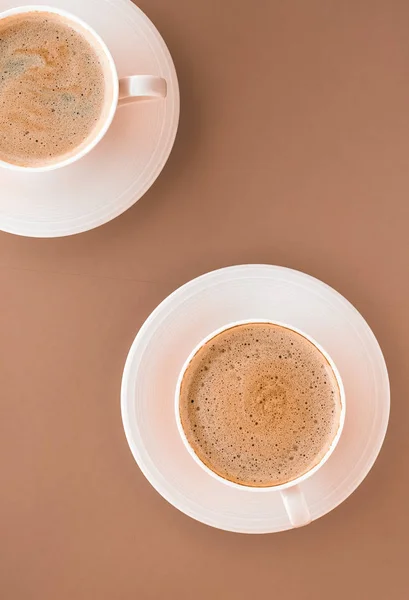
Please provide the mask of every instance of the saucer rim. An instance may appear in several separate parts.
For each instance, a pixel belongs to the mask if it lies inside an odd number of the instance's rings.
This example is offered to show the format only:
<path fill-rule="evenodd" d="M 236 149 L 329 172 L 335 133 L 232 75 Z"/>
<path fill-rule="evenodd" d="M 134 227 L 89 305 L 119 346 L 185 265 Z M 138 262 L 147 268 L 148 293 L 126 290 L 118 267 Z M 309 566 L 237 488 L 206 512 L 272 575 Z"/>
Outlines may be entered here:
<path fill-rule="evenodd" d="M 126 17 L 136 31 L 139 21 L 144 27 L 142 34 L 145 38 L 149 29 L 149 38 L 146 43 L 153 37 L 161 52 L 160 61 L 168 71 L 168 93 L 167 98 L 172 100 L 163 116 L 161 130 L 155 147 L 144 170 L 137 174 L 130 185 L 117 196 L 112 204 L 98 208 L 92 213 L 83 213 L 73 218 L 65 217 L 54 220 L 36 219 L 5 212 L 0 209 L 0 230 L 17 236 L 37 238 L 55 238 L 71 236 L 86 232 L 106 224 L 123 214 L 145 195 L 155 182 L 163 170 L 173 149 L 179 125 L 180 113 L 180 94 L 178 78 L 173 59 L 164 39 L 154 24 L 140 8 L 130 0 L 103 0 L 108 5 L 113 5 L 120 11 L 122 19 Z M 136 183 L 148 168 L 151 172 L 143 187 Z M 64 6 L 61 10 L 71 11 L 73 15 L 77 16 L 75 10 L 70 5 L 70 0 L 64 0 Z M 21 7 L 17 0 L 13 0 L 13 6 L 6 9 L 0 9 L 0 13 L 13 8 Z M 27 173 L 27 175 L 46 176 L 50 173 Z M 163 136 L 163 131 L 166 123 L 168 131 Z M 65 172 L 71 165 L 62 168 L 60 172 Z M 100 35 L 98 27 L 91 26 Z M 16 171 L 15 176 L 25 176 Z M 78 16 L 82 21 L 87 22 L 83 17 Z M 112 54 L 112 49 L 107 45 L 108 49 Z M 115 64 L 118 70 L 121 65 Z M 51 172 L 58 173 L 58 169 Z M 82 186 L 80 181 L 77 186 Z M 10 184 L 9 189 L 13 190 Z"/>
<path fill-rule="evenodd" d="M 227 273 L 254 270 L 254 271 L 267 269 L 273 272 L 286 272 L 320 287 L 358 316 L 364 324 L 373 344 L 375 345 L 382 368 L 380 376 L 382 380 L 383 404 L 384 411 L 382 417 L 382 422 L 378 427 L 375 445 L 371 431 L 365 450 L 371 443 L 375 446 L 369 456 L 365 458 L 365 451 L 359 459 L 365 460 L 366 464 L 354 481 L 349 482 L 344 491 L 342 499 L 331 504 L 330 508 L 321 510 L 318 516 L 312 515 L 312 522 L 331 512 L 346 500 L 362 483 L 372 468 L 382 448 L 388 427 L 390 411 L 390 386 L 387 368 L 381 348 L 372 330 L 360 312 L 343 296 L 332 287 L 320 280 L 310 275 L 297 270 L 277 265 L 261 264 L 242 264 L 217 269 L 201 275 L 187 282 L 168 295 L 151 313 L 140 328 L 130 348 L 125 364 L 121 388 L 121 414 L 126 438 L 133 456 L 138 466 L 148 481 L 154 488 L 166 501 L 186 515 L 200 522 L 215 528 L 235 533 L 258 534 L 274 533 L 291 529 L 288 525 L 273 528 L 267 526 L 256 530 L 250 524 L 248 528 L 242 525 L 236 527 L 231 525 L 224 526 L 207 518 L 197 514 L 195 510 L 189 506 L 189 499 L 182 495 L 182 502 L 177 504 L 177 494 L 170 493 L 162 482 L 166 481 L 155 465 L 146 449 L 146 456 L 143 456 L 133 438 L 130 422 L 131 417 L 129 404 L 132 400 L 132 384 L 136 384 L 136 371 L 133 377 L 132 372 L 136 355 L 139 349 L 141 356 L 149 341 L 145 337 L 151 326 L 161 312 L 165 310 L 165 315 L 160 322 L 169 314 L 168 307 L 177 296 L 185 291 L 200 285 L 205 280 L 207 288 L 212 284 L 212 280 Z M 331 493 L 345 485 L 346 480 L 342 480 Z M 195 293 L 192 289 L 192 293 L 183 301 L 189 300 Z M 251 517 L 252 525 L 257 521 L 257 517 Z M 280 493 L 271 489 L 270 494 Z M 260 521 L 265 519 L 261 516 Z M 372 431 L 375 427 L 374 422 Z"/>

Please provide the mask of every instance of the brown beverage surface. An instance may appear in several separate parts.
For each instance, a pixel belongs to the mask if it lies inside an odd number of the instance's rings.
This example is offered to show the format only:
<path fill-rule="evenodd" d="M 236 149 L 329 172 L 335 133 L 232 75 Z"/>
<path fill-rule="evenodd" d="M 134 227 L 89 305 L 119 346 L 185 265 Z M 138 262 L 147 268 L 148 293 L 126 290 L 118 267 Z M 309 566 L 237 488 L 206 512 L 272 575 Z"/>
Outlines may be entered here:
<path fill-rule="evenodd" d="M 0 159 L 10 163 L 26 166 L 37 166 L 51 163 L 76 149 L 89 137 L 97 125 L 103 109 L 105 84 L 103 70 L 97 53 L 83 35 L 74 30 L 64 18 L 51 13 L 33 12 L 28 14 L 11 16 L 0 22 Z"/>
<path fill-rule="evenodd" d="M 180 409 L 181 422 L 187 439 L 197 455 L 211 470 L 226 479 L 243 485 L 262 487 L 282 484 L 303 475 L 319 462 L 328 450 L 338 430 L 341 410 L 340 392 L 334 372 L 323 354 L 306 338 L 287 328 L 266 323 L 234 326 L 213 338 L 198 351 L 188 366 L 181 386 Z"/>

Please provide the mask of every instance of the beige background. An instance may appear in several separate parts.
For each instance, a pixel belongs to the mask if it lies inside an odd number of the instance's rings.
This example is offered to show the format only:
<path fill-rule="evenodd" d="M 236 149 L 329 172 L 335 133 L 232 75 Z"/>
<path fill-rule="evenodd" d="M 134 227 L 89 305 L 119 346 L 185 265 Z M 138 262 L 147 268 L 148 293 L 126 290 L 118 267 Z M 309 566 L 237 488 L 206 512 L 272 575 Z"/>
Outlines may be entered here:
<path fill-rule="evenodd" d="M 174 57 L 180 79 L 182 102 L 180 130 L 174 150 L 162 175 L 145 197 L 124 215 L 98 230 L 67 239 L 35 240 L 0 234 L 0 597 L 5 600 L 243 599 L 247 598 L 397 600 L 407 598 L 409 411 L 408 243 L 409 147 L 409 5 L 405 0 L 339 1 L 140 0 L 140 5 L 162 32 Z M 338 509 L 305 529 L 258 537 L 229 534 L 198 524 L 172 508 L 151 488 L 135 464 L 123 435 L 119 406 L 119 391 L 123 364 L 133 338 L 150 311 L 175 287 L 210 269 L 241 262 L 264 262 L 294 267 L 322 279 L 344 294 L 365 316 L 381 343 L 390 371 L 393 404 L 388 437 L 376 465 L 361 487 Z"/>

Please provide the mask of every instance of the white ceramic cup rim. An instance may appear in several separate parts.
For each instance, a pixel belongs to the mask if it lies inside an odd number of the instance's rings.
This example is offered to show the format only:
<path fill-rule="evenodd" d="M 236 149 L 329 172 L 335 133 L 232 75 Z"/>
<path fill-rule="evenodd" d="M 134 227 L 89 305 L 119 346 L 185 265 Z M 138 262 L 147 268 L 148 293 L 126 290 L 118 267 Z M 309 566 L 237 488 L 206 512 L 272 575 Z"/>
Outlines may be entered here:
<path fill-rule="evenodd" d="M 230 487 L 255 493 L 276 491 L 288 489 L 305 481 L 318 471 L 327 461 L 335 449 L 340 439 L 344 425 L 346 408 L 345 397 L 345 392 L 341 376 L 333 360 L 323 347 L 313 338 L 301 330 L 293 326 L 283 322 L 266 319 L 247 319 L 229 323 L 212 332 L 196 345 L 186 360 L 182 368 L 177 381 L 175 396 L 175 410 L 176 422 L 178 430 L 185 447 L 190 455 L 201 468 L 208 474 L 220 482 Z M 317 464 L 308 471 L 299 477 L 288 482 L 274 486 L 264 487 L 256 487 L 248 486 L 236 483 L 222 477 L 210 469 L 196 454 L 190 444 L 186 436 L 181 422 L 179 406 L 181 384 L 186 371 L 192 359 L 200 349 L 214 337 L 227 330 L 237 326 L 253 323 L 266 323 L 283 327 L 293 331 L 302 336 L 312 343 L 327 360 L 335 375 L 340 393 L 341 411 L 338 429 L 336 434 L 327 452 Z"/>
<path fill-rule="evenodd" d="M 60 8 L 44 5 L 26 5 L 7 10 L 0 13 L 0 21 L 8 17 L 20 14 L 35 12 L 43 12 L 56 14 L 66 19 L 75 23 L 88 32 L 90 36 L 95 42 L 105 56 L 109 69 L 111 79 L 112 93 L 111 105 L 107 111 L 104 121 L 100 126 L 97 134 L 91 138 L 88 144 L 80 148 L 78 152 L 73 154 L 67 158 L 42 166 L 28 166 L 18 165 L 4 161 L 0 159 L 0 166 L 16 171 L 25 172 L 44 172 L 70 165 L 86 155 L 101 141 L 111 124 L 117 108 L 119 93 L 119 81 L 117 71 L 113 57 L 108 48 L 103 40 L 95 30 L 80 18 Z"/>

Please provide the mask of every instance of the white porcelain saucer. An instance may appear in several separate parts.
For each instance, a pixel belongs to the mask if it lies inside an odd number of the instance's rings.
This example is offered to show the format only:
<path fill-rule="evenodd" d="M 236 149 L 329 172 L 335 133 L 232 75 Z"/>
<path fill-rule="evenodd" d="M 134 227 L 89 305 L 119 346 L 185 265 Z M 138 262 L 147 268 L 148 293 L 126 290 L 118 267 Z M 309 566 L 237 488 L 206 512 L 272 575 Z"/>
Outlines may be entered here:
<path fill-rule="evenodd" d="M 99 33 L 107 44 L 116 62 L 119 77 L 135 74 L 150 74 L 163 76 L 169 85 L 167 99 L 133 104 L 119 108 L 113 123 L 104 139 L 90 154 L 73 165 L 47 173 L 20 173 L 0 168 L 0 229 L 11 233 L 36 237 L 58 237 L 82 232 L 106 223 L 129 208 L 149 189 L 165 165 L 173 145 L 178 125 L 179 111 L 179 89 L 175 70 L 171 56 L 160 34 L 148 18 L 129 0 L 48 0 L 44 2 L 36 0 L 32 4 L 47 4 L 64 9 L 86 21 Z M 0 0 L 0 12 L 24 4 L 30 4 L 30 0 Z"/>
<path fill-rule="evenodd" d="M 174 415 L 174 393 L 180 369 L 193 347 L 210 333 L 228 322 L 252 318 L 263 318 L 289 323 L 309 334 L 325 348 L 337 364 L 345 385 L 347 408 L 345 428 L 339 444 L 327 463 L 302 486 L 313 520 L 323 516 L 345 500 L 360 484 L 372 466 L 381 448 L 386 431 L 389 415 L 389 384 L 386 366 L 378 342 L 364 319 L 348 301 L 327 285 L 305 274 L 281 267 L 261 265 L 247 265 L 222 269 L 202 276 L 182 286 L 159 305 L 143 325 L 132 346 L 125 366 L 122 388 L 122 415 L 126 436 L 135 459 L 149 481 L 163 497 L 180 510 L 201 522 L 225 530 L 246 533 L 265 533 L 285 530 L 291 527 L 279 493 L 273 491 L 258 495 L 228 487 L 207 474 L 189 455 L 179 436 Z"/>

